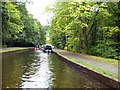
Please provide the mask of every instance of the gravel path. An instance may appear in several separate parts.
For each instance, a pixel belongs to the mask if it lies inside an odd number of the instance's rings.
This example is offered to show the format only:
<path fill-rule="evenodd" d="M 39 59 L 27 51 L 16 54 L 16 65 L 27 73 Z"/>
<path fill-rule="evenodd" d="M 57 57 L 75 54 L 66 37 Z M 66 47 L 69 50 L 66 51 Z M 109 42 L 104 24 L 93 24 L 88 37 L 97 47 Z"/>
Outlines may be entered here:
<path fill-rule="evenodd" d="M 98 67 L 104 70 L 108 71 L 112 73 L 120 76 L 120 73 L 117 71 L 120 70 L 120 68 L 116 67 L 118 66 L 111 65 L 100 61 L 94 60 L 96 59 L 93 59 L 89 58 L 91 59 L 86 58 L 83 56 L 81 56 L 75 53 L 67 51 L 57 50 L 53 50 L 56 52 L 67 57 L 72 58 L 76 60 L 79 60 L 88 64 L 90 64 L 96 67 Z M 118 75 L 118 73 L 119 73 L 119 74 Z"/>

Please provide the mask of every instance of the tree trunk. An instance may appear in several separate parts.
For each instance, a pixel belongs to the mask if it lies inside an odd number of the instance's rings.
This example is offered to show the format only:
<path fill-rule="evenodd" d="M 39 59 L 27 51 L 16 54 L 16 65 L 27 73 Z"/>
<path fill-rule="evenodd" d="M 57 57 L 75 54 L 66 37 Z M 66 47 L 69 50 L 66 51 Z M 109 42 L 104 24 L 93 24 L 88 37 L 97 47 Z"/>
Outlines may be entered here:
<path fill-rule="evenodd" d="M 81 53 L 82 47 L 82 37 L 80 32 L 79 34 L 79 44 L 77 50 L 77 52 Z"/>
<path fill-rule="evenodd" d="M 88 52 L 88 41 L 87 32 L 87 28 L 85 26 L 83 29 L 84 41 L 84 51 L 86 52 L 83 52 L 87 54 Z"/>

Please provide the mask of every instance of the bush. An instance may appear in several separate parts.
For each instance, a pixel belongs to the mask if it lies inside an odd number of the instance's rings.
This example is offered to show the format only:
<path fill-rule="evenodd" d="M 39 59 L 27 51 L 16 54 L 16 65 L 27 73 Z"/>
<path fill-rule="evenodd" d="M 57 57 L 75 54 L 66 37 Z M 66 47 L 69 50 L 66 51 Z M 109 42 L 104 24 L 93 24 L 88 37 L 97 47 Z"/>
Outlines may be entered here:
<path fill-rule="evenodd" d="M 95 46 L 92 46 L 89 51 L 89 53 L 93 55 L 98 56 L 109 58 L 115 58 L 117 55 L 116 51 L 114 51 L 116 50 L 111 47 L 100 43 Z"/>

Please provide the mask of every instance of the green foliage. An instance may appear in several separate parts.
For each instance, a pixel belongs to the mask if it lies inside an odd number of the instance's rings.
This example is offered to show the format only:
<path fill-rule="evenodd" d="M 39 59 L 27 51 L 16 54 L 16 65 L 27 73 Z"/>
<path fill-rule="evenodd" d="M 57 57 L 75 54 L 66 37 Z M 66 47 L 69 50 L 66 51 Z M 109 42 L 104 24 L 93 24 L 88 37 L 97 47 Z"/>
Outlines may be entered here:
<path fill-rule="evenodd" d="M 6 43 L 8 39 L 13 39 L 13 40 L 18 38 L 19 31 L 20 32 L 21 32 L 23 28 L 23 25 L 21 24 L 23 24 L 21 19 L 20 18 L 20 14 L 19 16 L 20 13 L 18 9 L 17 10 L 17 5 L 15 4 L 13 4 L 9 2 L 6 2 L 2 4 L 2 22 L 3 20 L 2 26 L 3 32 L 2 30 L 3 35 L 2 36 L 3 40 L 3 44 L 7 44 Z"/>
<path fill-rule="evenodd" d="M 112 58 L 116 58 L 120 52 L 120 28 L 118 24 L 119 22 L 119 7 L 120 1 L 119 3 L 115 2 L 111 3 L 109 2 L 105 3 L 99 2 L 58 2 L 51 6 L 53 7 L 46 10 L 50 11 L 49 10 L 53 12 L 54 14 L 54 16 L 51 23 L 50 30 L 51 36 L 51 40 L 52 44 L 59 48 L 68 50 L 76 52 L 80 52 L 88 54 L 91 54 L 104 57 Z"/>
<path fill-rule="evenodd" d="M 3 20 L 2 27 L 2 35 L 3 45 L 6 46 L 4 45 L 11 46 L 32 46 L 34 42 L 44 44 L 46 39 L 45 38 L 45 34 L 46 34 L 44 30 L 42 30 L 42 27 L 40 23 L 35 19 L 33 17 L 30 13 L 29 15 L 28 12 L 25 7 L 25 4 L 24 3 L 18 4 L 20 3 L 10 2 L 3 2 L 2 5 L 2 22 Z"/>
<path fill-rule="evenodd" d="M 99 43 L 95 46 L 91 47 L 90 52 L 90 54 L 97 56 L 100 56 L 108 58 L 115 58 L 117 54 L 115 50 L 116 49 L 114 49 L 111 47 L 106 45 L 106 47 L 103 43 Z"/>

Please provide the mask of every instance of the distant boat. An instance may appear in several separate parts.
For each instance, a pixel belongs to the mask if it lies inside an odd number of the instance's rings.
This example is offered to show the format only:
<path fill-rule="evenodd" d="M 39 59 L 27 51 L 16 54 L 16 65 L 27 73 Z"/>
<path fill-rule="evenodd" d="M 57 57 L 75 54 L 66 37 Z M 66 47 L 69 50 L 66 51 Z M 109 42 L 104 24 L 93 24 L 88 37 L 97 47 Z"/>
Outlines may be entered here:
<path fill-rule="evenodd" d="M 44 52 L 47 53 L 45 52 L 52 53 L 53 52 L 52 47 L 50 44 L 47 44 L 43 46 L 43 52 Z"/>

